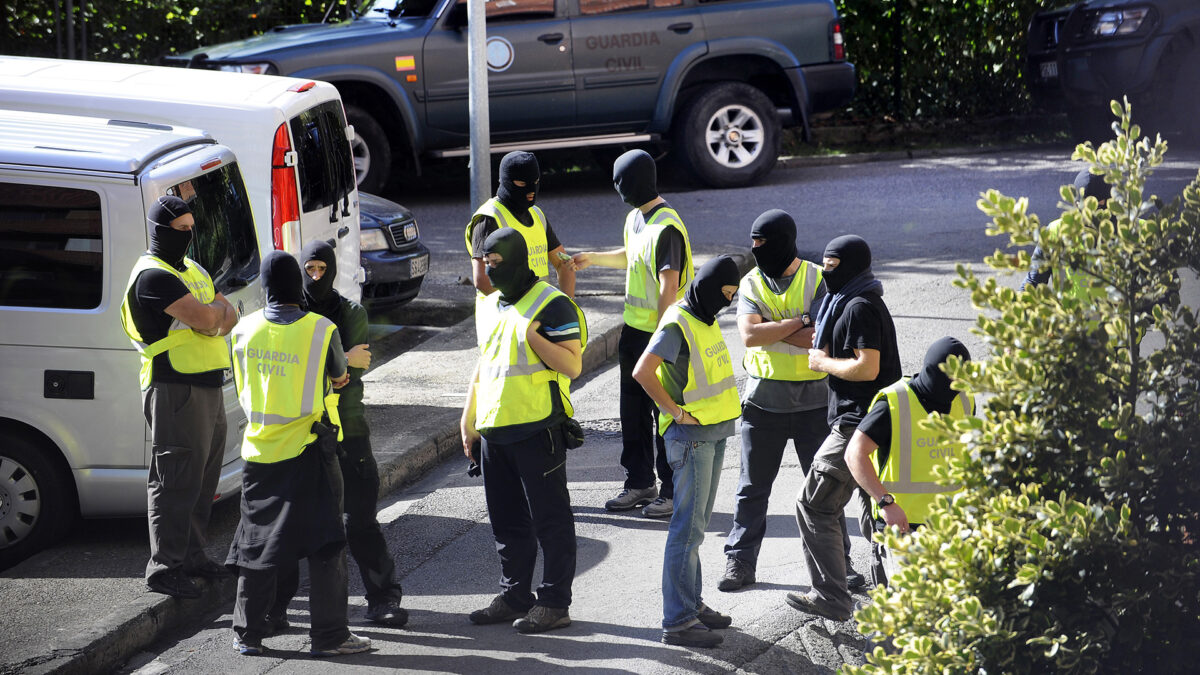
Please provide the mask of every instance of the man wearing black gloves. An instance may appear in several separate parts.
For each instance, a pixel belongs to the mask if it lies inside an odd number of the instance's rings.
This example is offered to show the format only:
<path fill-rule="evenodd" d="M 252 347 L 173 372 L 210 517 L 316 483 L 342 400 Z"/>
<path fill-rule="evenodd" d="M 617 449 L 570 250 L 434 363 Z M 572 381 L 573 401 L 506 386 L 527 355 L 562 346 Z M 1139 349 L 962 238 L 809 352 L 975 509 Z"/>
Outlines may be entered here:
<path fill-rule="evenodd" d="M 592 264 L 626 270 L 625 300 L 623 314 L 624 324 L 618 346 L 620 377 L 620 411 L 623 447 L 620 462 L 627 476 L 620 493 L 604 505 L 610 511 L 628 510 L 647 503 L 641 512 L 648 517 L 670 517 L 673 511 L 673 480 L 662 437 L 656 431 L 657 409 L 653 401 L 633 378 L 633 369 L 648 345 L 661 317 L 671 305 L 681 299 L 694 274 L 690 244 L 687 231 L 679 215 L 657 192 L 655 162 L 644 150 L 632 150 L 620 156 L 613 165 L 614 186 L 624 202 L 633 208 L 625 219 L 622 248 L 601 252 L 582 252 L 574 256 L 575 268 L 581 270 Z M 661 492 L 655 485 L 655 469 L 661 482 Z"/>
<path fill-rule="evenodd" d="M 520 233 L 526 241 L 530 267 L 539 279 L 547 279 L 551 267 L 555 268 L 559 289 L 569 297 L 574 297 L 575 280 L 574 267 L 541 208 L 535 205 L 540 182 L 540 169 L 536 156 L 531 153 L 518 151 L 506 154 L 500 163 L 499 180 L 496 196 L 483 204 L 472 217 L 465 232 L 467 250 L 472 259 L 472 280 L 481 298 L 496 290 L 486 273 L 483 251 L 484 240 L 499 228 L 512 228 Z"/>
<path fill-rule="evenodd" d="M 817 313 L 813 348 L 809 352 L 809 368 L 828 374 L 829 397 L 828 414 L 830 433 L 817 452 L 797 499 L 797 520 L 803 542 L 805 564 L 813 587 L 807 594 L 788 593 L 786 600 L 795 609 L 839 621 L 849 620 L 853 608 L 846 577 L 844 509 L 858 487 L 846 465 L 845 450 L 853 432 L 865 415 L 877 391 L 900 378 L 901 372 L 894 322 L 881 296 L 884 288 L 871 271 L 871 253 L 867 242 L 853 234 L 832 239 L 823 255 L 825 283 L 830 294 L 824 298 Z"/>
<path fill-rule="evenodd" d="M 144 575 L 150 591 L 187 599 L 201 596 L 190 576 L 217 578 L 229 573 L 205 554 L 206 532 L 225 450 L 227 425 L 221 387 L 231 359 L 224 339 L 239 319 L 231 304 L 215 289 L 209 274 L 186 254 L 192 242 L 192 228 L 197 225 L 186 202 L 171 195 L 161 197 L 149 208 L 150 246 L 132 269 L 121 309 L 123 328 L 141 356 L 140 382 L 146 419 L 150 427 L 153 447 L 147 485 L 149 534 L 151 553 Z"/>
<path fill-rule="evenodd" d="M 570 381 L 580 373 L 587 334 L 584 315 L 569 297 L 536 277 L 529 267 L 524 237 L 508 227 L 489 235 L 483 246 L 489 280 L 498 291 L 477 304 L 477 323 L 480 354 L 459 425 L 464 454 L 481 465 L 488 511 L 501 564 L 501 591 L 487 607 L 470 613 L 469 620 L 477 625 L 510 622 L 521 633 L 535 633 L 570 626 L 569 608 L 576 567 L 576 535 L 567 482 L 565 421 L 573 414 L 569 393 Z M 539 544 L 543 555 L 543 579 L 534 597 L 532 582 Z M 481 457 L 473 457 L 472 446 L 482 437 Z"/>
<path fill-rule="evenodd" d="M 358 566 L 365 589 L 368 606 L 367 618 L 374 623 L 401 626 L 407 622 L 408 612 L 400 607 L 402 588 L 394 578 L 395 566 L 377 520 L 377 503 L 379 488 L 378 468 L 372 451 L 364 407 L 362 374 L 369 367 L 371 356 L 368 347 L 369 324 L 366 311 L 360 304 L 342 297 L 334 288 L 337 271 L 335 250 L 326 241 L 310 241 L 303 249 L 300 260 L 304 270 L 304 298 L 309 310 L 330 320 L 337 327 L 341 346 L 345 351 L 350 379 L 348 384 L 339 390 L 338 409 L 343 438 L 340 444 L 339 462 L 344 485 L 344 519 L 348 546 Z M 299 579 L 294 571 L 281 576 L 275 607 L 270 614 L 269 623 L 274 630 L 287 627 L 286 608 L 295 593 Z"/>

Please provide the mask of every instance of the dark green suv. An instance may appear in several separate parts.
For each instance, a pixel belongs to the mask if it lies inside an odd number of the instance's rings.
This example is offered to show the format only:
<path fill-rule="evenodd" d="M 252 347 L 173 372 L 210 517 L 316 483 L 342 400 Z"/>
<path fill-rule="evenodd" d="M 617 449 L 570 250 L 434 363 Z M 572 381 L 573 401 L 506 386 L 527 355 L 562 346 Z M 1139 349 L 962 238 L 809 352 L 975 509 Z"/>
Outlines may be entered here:
<path fill-rule="evenodd" d="M 718 187 L 746 185 L 763 177 L 776 162 L 782 127 L 799 127 L 806 139 L 811 115 L 843 106 L 851 99 L 855 85 L 854 66 L 846 61 L 838 15 L 832 0 L 497 0 L 486 2 L 492 151 L 611 145 L 669 144 L 700 181 Z M 419 171 L 425 158 L 466 155 L 469 135 L 466 0 L 367 0 L 351 19 L 337 23 L 282 26 L 254 39 L 202 48 L 167 60 L 175 65 L 324 79 L 339 88 L 349 121 L 356 130 L 356 159 L 361 190 L 379 192 L 394 171 Z"/>

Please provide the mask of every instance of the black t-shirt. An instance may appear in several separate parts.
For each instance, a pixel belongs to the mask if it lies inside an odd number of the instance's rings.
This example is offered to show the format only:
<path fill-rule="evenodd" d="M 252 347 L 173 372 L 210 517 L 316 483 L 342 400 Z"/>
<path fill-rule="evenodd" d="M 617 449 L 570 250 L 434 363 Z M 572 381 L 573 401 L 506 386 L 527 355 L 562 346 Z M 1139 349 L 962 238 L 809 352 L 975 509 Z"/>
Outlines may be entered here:
<path fill-rule="evenodd" d="M 582 337 L 578 314 L 573 303 L 565 296 L 558 296 L 549 302 L 533 319 L 541 322 L 537 332 L 550 341 L 556 343 L 572 340 L 578 340 Z M 544 430 L 561 424 L 567 416 L 562 404 L 557 381 L 546 384 L 550 389 L 552 408 L 550 415 L 543 420 L 527 423 L 494 428 L 485 432 L 489 442 L 504 444 L 517 443 Z M 508 307 L 507 303 L 500 302 L 501 308 Z"/>
<path fill-rule="evenodd" d="M 166 337 L 174 319 L 164 311 L 169 306 L 190 292 L 179 278 L 164 270 L 158 269 L 146 269 L 138 275 L 128 293 L 129 311 L 134 325 L 146 344 L 151 344 Z M 151 383 L 175 383 L 207 387 L 220 387 L 224 379 L 224 369 L 192 374 L 180 373 L 171 366 L 168 355 L 165 351 L 152 359 Z"/>
<path fill-rule="evenodd" d="M 499 229 L 499 225 L 495 219 L 489 216 L 479 216 L 472 231 L 471 243 L 472 258 L 483 259 L 484 242 L 489 235 Z M 561 245 L 547 217 L 545 223 L 547 246 L 547 253 L 555 250 Z M 528 211 L 517 217 L 518 221 L 525 225 L 533 224 L 532 216 Z M 549 266 L 553 268 L 553 263 L 548 262 Z"/>
<path fill-rule="evenodd" d="M 828 378 L 829 392 L 828 420 L 831 427 L 840 426 L 856 427 L 866 413 L 871 400 L 880 389 L 900 379 L 901 367 L 894 324 L 891 315 L 881 297 L 874 292 L 850 300 L 834 325 L 832 343 L 826 347 L 828 355 L 834 358 L 855 358 L 854 349 L 874 349 L 880 352 L 879 372 L 874 380 L 861 382 L 848 381 L 832 376 Z"/>
<path fill-rule="evenodd" d="M 871 407 L 857 428 L 879 446 L 878 455 L 879 466 L 885 464 L 890 453 L 890 446 L 892 435 L 892 428 L 890 412 L 890 407 L 886 398 L 882 398 Z"/>

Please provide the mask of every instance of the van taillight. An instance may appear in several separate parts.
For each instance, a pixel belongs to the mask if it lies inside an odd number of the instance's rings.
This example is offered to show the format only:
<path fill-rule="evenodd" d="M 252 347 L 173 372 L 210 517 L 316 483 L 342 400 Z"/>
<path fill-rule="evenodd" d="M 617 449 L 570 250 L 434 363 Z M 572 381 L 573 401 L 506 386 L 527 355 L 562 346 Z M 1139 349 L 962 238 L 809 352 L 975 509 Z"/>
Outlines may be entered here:
<path fill-rule="evenodd" d="M 835 23 L 833 26 L 832 36 L 833 60 L 840 61 L 845 59 L 845 55 L 844 40 L 840 23 Z"/>
<path fill-rule="evenodd" d="M 295 172 L 296 156 L 291 146 L 286 123 L 280 125 L 275 134 L 272 155 L 271 190 L 272 224 L 272 243 L 276 250 L 292 250 L 300 215 Z"/>

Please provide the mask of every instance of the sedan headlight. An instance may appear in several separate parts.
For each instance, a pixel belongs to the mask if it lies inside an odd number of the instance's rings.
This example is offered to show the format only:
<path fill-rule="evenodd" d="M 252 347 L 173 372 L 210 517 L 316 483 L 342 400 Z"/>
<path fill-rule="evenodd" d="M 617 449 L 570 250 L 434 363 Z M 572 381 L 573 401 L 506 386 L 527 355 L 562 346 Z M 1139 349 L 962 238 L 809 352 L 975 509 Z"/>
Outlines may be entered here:
<path fill-rule="evenodd" d="M 370 251 L 387 249 L 388 245 L 384 233 L 379 229 L 364 229 L 360 231 L 360 250 L 365 251 Z"/>
<path fill-rule="evenodd" d="M 272 74 L 272 65 L 268 63 L 246 63 L 242 64 L 224 64 L 219 66 L 219 70 L 227 72 L 236 72 L 256 74 Z"/>
<path fill-rule="evenodd" d="M 1150 12 L 1147 8 L 1138 8 L 1134 9 L 1105 10 L 1098 15 L 1092 30 L 1093 35 L 1103 37 L 1132 34 L 1138 30 Z"/>

